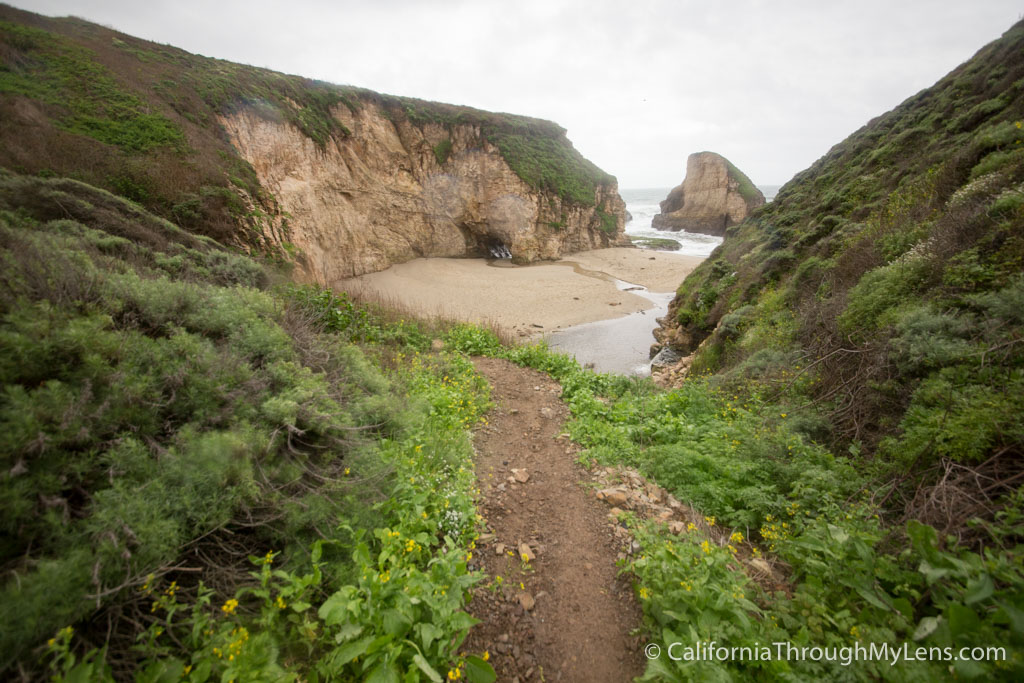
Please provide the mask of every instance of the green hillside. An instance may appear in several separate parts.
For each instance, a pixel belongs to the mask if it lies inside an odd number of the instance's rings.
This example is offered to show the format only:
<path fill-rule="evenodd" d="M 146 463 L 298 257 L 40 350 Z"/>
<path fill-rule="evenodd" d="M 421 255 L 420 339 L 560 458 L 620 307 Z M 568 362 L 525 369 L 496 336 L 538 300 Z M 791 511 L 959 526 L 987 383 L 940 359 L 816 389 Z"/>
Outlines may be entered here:
<path fill-rule="evenodd" d="M 808 432 L 842 449 L 850 448 L 899 474 L 890 502 L 913 503 L 915 492 L 952 466 L 984 469 L 993 499 L 1012 489 L 1024 450 L 1021 324 L 1024 278 L 1024 26 L 1019 24 L 948 76 L 862 128 L 784 186 L 775 199 L 748 221 L 731 229 L 723 245 L 682 284 L 672 308 L 683 352 L 699 349 L 693 370 L 713 373 L 719 385 L 787 405 L 808 422 Z M 993 502 L 977 507 L 957 498 L 951 509 L 931 510 L 948 530 L 961 530 L 964 519 L 999 507 Z"/>
<path fill-rule="evenodd" d="M 644 544 L 646 556 L 628 563 L 646 589 L 648 626 L 661 642 L 711 640 L 751 646 L 780 641 L 840 649 L 882 642 L 927 648 L 931 661 L 844 665 L 834 662 L 651 662 L 648 680 L 706 680 L 737 675 L 775 680 L 936 680 L 940 678 L 1017 680 L 1024 662 L 1024 341 L 1024 23 L 1019 23 L 939 82 L 864 126 L 781 189 L 776 199 L 727 232 L 724 243 L 680 285 L 664 332 L 678 351 L 695 354 L 687 382 L 678 390 L 660 394 L 639 387 L 594 401 L 588 394 L 574 400 L 578 436 L 598 463 L 629 463 L 708 515 L 712 525 L 732 527 L 732 555 L 695 537 L 683 543 L 655 528 Z M 981 662 L 935 656 L 937 649 L 998 644 L 1007 648 L 1005 660 Z M 752 571 L 753 558 L 763 557 L 786 581 L 762 565 Z"/>
<path fill-rule="evenodd" d="M 420 125 L 431 122 L 446 126 L 468 124 L 479 127 L 481 146 L 485 140 L 498 148 L 512 168 L 528 185 L 579 204 L 593 205 L 595 186 L 615 180 L 577 153 L 560 126 L 543 120 L 380 94 L 360 88 L 332 84 L 192 54 L 173 47 L 142 40 L 75 18 L 52 19 L 0 5 L 0 118 L 6 123 L 0 131 L 0 165 L 27 175 L 74 177 L 138 202 L 155 214 L 225 243 L 265 250 L 265 216 L 279 211 L 273 196 L 259 186 L 253 170 L 227 142 L 216 116 L 244 109 L 271 120 L 290 122 L 321 147 L 353 135 L 330 112 L 341 105 L 355 112 L 373 102 L 390 117 Z"/>
<path fill-rule="evenodd" d="M 46 663 L 72 680 L 176 680 L 188 679 L 289 680 L 284 669 L 327 680 L 473 663 L 455 652 L 472 621 L 461 611 L 465 590 L 478 580 L 465 564 L 476 531 L 471 454 L 467 431 L 487 405 L 488 390 L 462 355 L 418 355 L 430 345 L 429 331 L 402 320 L 383 318 L 328 292 L 269 284 L 276 276 L 245 256 L 233 254 L 103 190 L 69 179 L 41 179 L 0 172 L 0 470 L 0 505 L 3 515 L 0 671 L 40 676 Z"/>

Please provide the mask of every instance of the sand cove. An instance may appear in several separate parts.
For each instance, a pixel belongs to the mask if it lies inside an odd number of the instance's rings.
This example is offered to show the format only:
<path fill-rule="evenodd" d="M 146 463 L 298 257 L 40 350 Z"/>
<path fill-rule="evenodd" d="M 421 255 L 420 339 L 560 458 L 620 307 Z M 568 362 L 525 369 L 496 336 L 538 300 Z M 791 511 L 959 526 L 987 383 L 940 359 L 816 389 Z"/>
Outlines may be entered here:
<path fill-rule="evenodd" d="M 505 262 L 479 259 L 423 258 L 393 266 L 383 271 L 335 282 L 335 289 L 373 296 L 405 306 L 421 314 L 437 315 L 469 322 L 490 323 L 524 336 L 532 336 L 584 323 L 615 318 L 654 307 L 652 302 L 618 287 L 615 279 L 642 286 L 653 292 L 672 292 L 703 259 L 699 257 L 631 248 L 609 248 L 576 253 L 558 261 L 518 266 Z"/>

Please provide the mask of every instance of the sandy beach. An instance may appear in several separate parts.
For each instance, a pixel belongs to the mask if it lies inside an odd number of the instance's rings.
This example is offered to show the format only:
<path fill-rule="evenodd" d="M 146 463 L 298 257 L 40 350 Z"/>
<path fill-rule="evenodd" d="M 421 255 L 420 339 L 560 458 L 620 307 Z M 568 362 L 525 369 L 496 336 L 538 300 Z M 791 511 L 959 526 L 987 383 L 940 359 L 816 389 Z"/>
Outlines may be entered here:
<path fill-rule="evenodd" d="M 650 301 L 617 288 L 615 279 L 647 287 L 651 292 L 672 292 L 703 258 L 630 248 L 610 248 L 572 254 L 559 261 L 520 266 L 480 259 L 424 258 L 393 266 L 387 270 L 341 281 L 335 287 L 353 293 L 362 293 L 399 304 L 421 313 L 480 323 L 492 323 L 508 330 L 531 336 L 587 322 L 616 318 L 653 307 Z"/>

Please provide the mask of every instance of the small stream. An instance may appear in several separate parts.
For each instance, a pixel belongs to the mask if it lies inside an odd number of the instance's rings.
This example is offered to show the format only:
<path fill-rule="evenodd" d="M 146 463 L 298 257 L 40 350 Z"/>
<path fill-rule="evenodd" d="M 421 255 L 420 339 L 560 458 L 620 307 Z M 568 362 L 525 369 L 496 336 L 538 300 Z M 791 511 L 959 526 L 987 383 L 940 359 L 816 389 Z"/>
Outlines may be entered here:
<path fill-rule="evenodd" d="M 627 375 L 645 376 L 650 374 L 649 348 L 655 342 L 651 332 L 657 325 L 656 319 L 666 314 L 674 294 L 651 292 L 643 287 L 612 278 L 620 290 L 624 290 L 648 300 L 654 304 L 654 308 L 634 313 L 615 319 L 591 322 L 556 331 L 545 336 L 545 340 L 552 349 L 575 356 L 580 363 L 593 364 L 594 370 Z"/>

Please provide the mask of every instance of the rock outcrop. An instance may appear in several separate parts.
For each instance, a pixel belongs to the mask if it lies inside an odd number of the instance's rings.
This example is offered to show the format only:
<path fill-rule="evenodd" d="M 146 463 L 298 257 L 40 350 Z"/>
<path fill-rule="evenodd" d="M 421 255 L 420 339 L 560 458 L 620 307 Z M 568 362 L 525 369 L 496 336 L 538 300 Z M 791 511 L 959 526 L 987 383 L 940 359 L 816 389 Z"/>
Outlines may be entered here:
<path fill-rule="evenodd" d="M 285 218 L 285 230 L 274 230 L 298 257 L 298 279 L 329 285 L 342 279 L 380 270 L 417 257 L 456 257 L 508 253 L 516 263 L 558 258 L 567 253 L 624 243 L 625 206 L 614 181 L 597 185 L 592 207 L 569 201 L 554 193 L 532 188 L 513 171 L 498 148 L 489 143 L 476 124 L 414 123 L 367 100 L 354 111 L 340 104 L 331 112 L 350 134 L 319 145 L 291 124 L 244 110 L 220 118 L 234 148 L 254 169 L 261 185 L 274 195 Z"/>
<path fill-rule="evenodd" d="M 664 201 L 660 202 L 661 212 L 653 218 L 652 225 L 655 229 L 701 233 L 721 236 L 729 226 L 739 223 L 753 210 L 765 204 L 764 196 L 743 173 L 721 155 L 707 151 L 691 154 L 688 158 L 686 175 L 683 183 L 672 190 Z"/>

